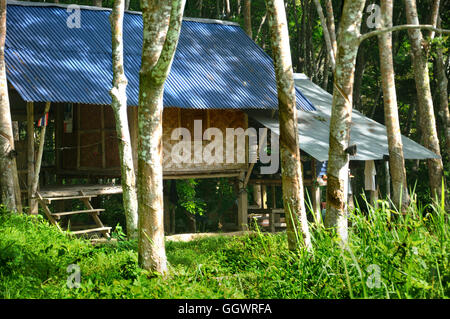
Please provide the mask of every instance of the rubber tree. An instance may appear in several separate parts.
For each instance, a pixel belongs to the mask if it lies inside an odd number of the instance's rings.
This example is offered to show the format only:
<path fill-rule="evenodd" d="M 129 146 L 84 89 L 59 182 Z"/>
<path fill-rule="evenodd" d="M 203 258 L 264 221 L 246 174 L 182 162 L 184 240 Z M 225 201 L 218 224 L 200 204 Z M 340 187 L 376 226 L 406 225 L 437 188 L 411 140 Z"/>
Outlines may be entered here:
<path fill-rule="evenodd" d="M 8 87 L 6 75 L 5 57 L 6 25 L 6 0 L 0 0 L 0 198 L 2 203 L 11 211 L 21 211 L 20 194 L 18 186 L 17 168 L 15 158 L 14 142 L 12 124 L 8 92 Z"/>
<path fill-rule="evenodd" d="M 380 68 L 383 93 L 384 109 L 385 123 L 387 132 L 389 155 L 389 163 L 392 182 L 393 194 L 392 201 L 397 208 L 403 210 L 407 208 L 409 203 L 409 197 L 406 180 L 406 172 L 404 160 L 403 147 L 401 135 L 398 111 L 393 61 L 392 44 L 392 32 L 387 32 L 379 35 L 378 37 L 380 61 Z M 386 0 L 381 2 L 381 26 L 385 28 L 392 27 L 393 4 L 393 0 Z"/>
<path fill-rule="evenodd" d="M 139 223 L 138 256 L 139 264 L 145 269 L 156 271 L 163 274 L 167 272 L 167 264 L 164 241 L 163 204 L 162 141 L 162 120 L 164 84 L 170 70 L 178 41 L 182 22 L 185 0 L 167 0 L 163 1 L 141 0 L 141 4 L 143 23 L 143 36 L 142 57 L 140 73 L 139 94 L 138 129 L 138 207 Z"/>
<path fill-rule="evenodd" d="M 298 136 L 298 127 L 296 101 L 295 89 L 293 76 L 292 61 L 290 52 L 289 37 L 284 2 L 283 0 L 266 0 L 269 27 L 271 38 L 271 45 L 277 85 L 279 110 L 281 169 L 282 181 L 283 202 L 285 211 L 287 228 L 288 245 L 290 250 L 297 249 L 302 246 L 311 249 L 311 240 L 307 220 L 304 198 L 304 192 L 300 156 Z"/>
<path fill-rule="evenodd" d="M 121 181 L 123 192 L 123 202 L 126 221 L 127 234 L 129 238 L 137 238 L 138 214 L 138 207 L 136 181 L 129 127 L 128 124 L 126 86 L 127 88 L 127 79 L 124 72 L 123 41 L 123 24 L 125 4 L 125 0 L 115 0 L 113 9 L 110 15 L 110 19 L 112 34 L 112 63 L 113 75 L 112 88 L 110 92 L 112 99 L 111 105 L 114 113 L 121 165 Z"/>
<path fill-rule="evenodd" d="M 327 176 L 327 203 L 325 221 L 325 227 L 335 227 L 338 235 L 344 243 L 347 241 L 348 233 L 347 199 L 349 155 L 347 150 L 349 146 L 350 136 L 350 128 L 352 116 L 352 97 L 354 73 L 356 60 L 359 44 L 360 27 L 365 0 L 344 1 L 343 10 L 338 33 L 336 63 L 334 78 L 332 109 L 330 123 L 329 150 Z"/>
<path fill-rule="evenodd" d="M 424 40 L 421 29 L 410 29 L 408 32 L 411 44 L 412 62 L 416 86 L 418 102 L 418 106 L 420 117 L 420 123 L 423 139 L 424 146 L 439 156 L 441 155 L 439 141 L 437 131 L 431 91 L 430 86 L 428 66 L 428 55 L 426 51 L 423 47 Z M 443 163 L 441 158 L 427 160 L 429 179 L 432 199 L 441 198 L 443 173 Z M 406 16 L 408 24 L 415 25 L 419 25 L 419 21 L 417 11 L 416 0 L 405 0 Z"/>
<path fill-rule="evenodd" d="M 251 15 L 251 0 L 244 0 L 243 17 L 244 15 L 244 29 L 247 35 L 251 38 L 252 38 L 252 22 Z"/>

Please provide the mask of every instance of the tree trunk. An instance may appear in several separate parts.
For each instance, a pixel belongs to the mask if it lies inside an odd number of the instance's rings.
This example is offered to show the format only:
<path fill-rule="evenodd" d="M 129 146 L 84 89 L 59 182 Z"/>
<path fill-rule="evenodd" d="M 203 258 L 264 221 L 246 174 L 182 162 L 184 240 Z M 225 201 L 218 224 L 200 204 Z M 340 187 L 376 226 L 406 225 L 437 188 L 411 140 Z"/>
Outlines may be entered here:
<path fill-rule="evenodd" d="M 301 245 L 311 250 L 311 240 L 308 226 L 304 200 L 304 195 L 298 136 L 298 127 L 296 101 L 292 65 L 286 16 L 283 0 L 266 0 L 268 16 L 268 20 L 271 37 L 271 42 L 277 85 L 279 109 L 280 139 L 280 145 L 282 172 L 282 180 L 283 200 L 286 218 L 288 242 L 290 250 L 298 249 Z"/>
<path fill-rule="evenodd" d="M 17 174 L 17 169 L 15 172 L 14 157 L 14 144 L 13 133 L 10 109 L 8 92 L 8 88 L 6 76 L 6 70 L 4 56 L 6 33 L 6 0 L 0 0 L 0 84 L 0 191 L 1 201 L 9 211 L 16 211 L 16 197 L 14 181 L 14 175 Z"/>
<path fill-rule="evenodd" d="M 139 263 L 143 268 L 161 273 L 167 273 L 167 264 L 164 241 L 163 206 L 162 145 L 162 121 L 164 84 L 170 69 L 178 42 L 184 8 L 186 0 L 177 0 L 158 2 L 147 0 L 142 0 L 141 4 L 144 30 L 143 35 L 143 46 L 140 76 L 139 105 L 138 123 L 139 129 L 138 156 L 138 199 L 139 233 L 138 249 Z"/>
<path fill-rule="evenodd" d="M 445 132 L 446 146 L 446 150 L 449 160 L 450 158 L 450 117 L 448 101 L 448 81 L 445 70 L 445 64 L 443 51 L 441 47 L 437 47 L 437 52 L 436 67 L 437 73 L 437 77 L 439 96 L 439 104 L 440 108 L 438 114 L 441 116 Z M 438 21 L 438 26 L 440 29 L 440 18 Z"/>
<path fill-rule="evenodd" d="M 102 0 L 93 0 L 94 6 L 101 7 L 102 7 Z"/>
<path fill-rule="evenodd" d="M 244 0 L 244 8 L 243 12 L 244 18 L 244 29 L 247 34 L 251 39 L 252 37 L 252 32 L 251 13 L 251 0 Z"/>
<path fill-rule="evenodd" d="M 420 122 L 424 145 L 426 147 L 437 155 L 441 155 L 437 131 L 430 86 L 427 56 L 427 52 L 422 47 L 424 41 L 422 33 L 419 29 L 412 29 L 407 31 L 411 42 L 412 59 L 418 99 L 418 105 L 421 118 Z M 427 161 L 432 199 L 441 198 L 441 192 L 443 173 L 443 167 L 442 158 L 437 159 L 428 159 Z M 416 0 L 405 0 L 407 21 L 410 24 L 419 25 L 416 4 Z"/>
<path fill-rule="evenodd" d="M 226 17 L 229 18 L 231 15 L 231 13 L 230 0 L 225 0 L 226 13 Z"/>
<path fill-rule="evenodd" d="M 395 83 L 392 48 L 392 31 L 378 36 L 380 57 L 380 63 L 381 79 L 383 91 L 385 122 L 387 132 L 389 153 L 389 163 L 391 176 L 392 180 L 393 194 L 392 200 L 397 209 L 405 210 L 408 206 L 409 202 L 409 196 L 406 181 L 406 173 L 404 161 L 403 148 L 399 121 Z M 392 27 L 393 0 L 386 0 L 381 2 L 381 23 L 383 27 Z"/>
<path fill-rule="evenodd" d="M 326 0 L 327 21 L 328 25 L 328 29 L 334 54 L 335 56 L 337 53 L 336 31 L 336 30 L 334 18 L 334 12 L 332 4 L 332 0 Z"/>
<path fill-rule="evenodd" d="M 112 99 L 112 107 L 115 117 L 116 127 L 121 165 L 121 181 L 123 192 L 123 202 L 126 221 L 127 234 L 129 238 L 137 238 L 138 218 L 138 208 L 135 171 L 133 163 L 133 158 L 129 128 L 128 127 L 127 104 L 127 98 L 126 94 L 127 80 L 124 73 L 123 58 L 123 22 L 125 6 L 125 0 L 115 0 L 113 9 L 110 15 L 110 19 L 112 34 L 112 61 L 113 75 L 112 88 L 110 92 Z"/>
<path fill-rule="evenodd" d="M 336 59 L 336 67 L 333 92 L 332 112 L 330 122 L 329 151 L 327 175 L 327 204 L 325 222 L 325 227 L 336 227 L 337 233 L 343 242 L 347 242 L 348 233 L 347 204 L 347 199 L 349 156 L 346 150 L 349 145 L 351 120 L 352 114 L 352 102 L 353 80 L 358 49 L 358 40 L 360 27 L 365 0 L 345 1 L 342 15 L 340 23 L 340 30 L 337 42 L 338 47 Z"/>
<path fill-rule="evenodd" d="M 330 35 L 328 29 L 327 21 L 323 13 L 322 7 L 319 0 L 314 0 L 315 5 L 320 19 L 323 31 L 325 41 L 327 49 L 328 57 L 333 69 L 334 69 L 335 65 L 335 57 L 334 50 Z"/>

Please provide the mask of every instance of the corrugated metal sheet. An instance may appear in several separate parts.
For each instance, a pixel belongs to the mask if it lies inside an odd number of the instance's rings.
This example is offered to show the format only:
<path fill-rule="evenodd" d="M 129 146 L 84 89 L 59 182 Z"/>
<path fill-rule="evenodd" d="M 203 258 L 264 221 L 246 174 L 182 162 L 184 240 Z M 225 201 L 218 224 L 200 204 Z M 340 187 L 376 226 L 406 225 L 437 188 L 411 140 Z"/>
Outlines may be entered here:
<path fill-rule="evenodd" d="M 81 9 L 81 28 L 68 28 L 66 22 L 71 13 L 63 6 L 42 5 L 9 1 L 7 11 L 7 34 L 5 55 L 8 79 L 25 101 L 77 102 L 95 104 L 111 104 L 109 93 L 112 79 L 111 54 L 111 34 L 109 20 L 110 9 Z M 274 71 L 271 58 L 247 36 L 239 26 L 231 24 L 209 23 L 194 21 L 186 19 L 183 23 L 178 47 L 170 74 L 165 85 L 164 105 L 184 108 L 263 109 L 278 109 L 278 104 Z M 125 72 L 129 82 L 127 91 L 128 105 L 138 105 L 139 80 L 142 40 L 142 18 L 140 14 L 126 13 L 124 19 L 124 36 Z M 314 110 L 312 104 L 297 89 L 297 101 L 299 109 Z"/>
<path fill-rule="evenodd" d="M 299 143 L 301 149 L 319 161 L 328 161 L 329 139 L 329 126 L 331 115 L 332 95 L 327 92 L 312 82 L 303 74 L 294 74 L 295 84 L 313 104 L 316 110 L 312 111 L 306 111 L 300 110 L 298 114 L 299 132 Z M 356 110 L 352 111 L 352 122 L 350 134 L 350 145 L 357 144 L 357 155 L 349 157 L 352 160 L 380 160 L 385 155 L 389 155 L 388 144 L 385 126 L 371 119 L 366 117 Z M 439 156 L 409 138 L 402 136 L 403 148 L 405 159 L 416 159 L 439 158 Z M 272 118 L 263 112 L 248 111 L 249 116 L 253 118 L 279 135 L 279 129 L 278 118 Z"/>

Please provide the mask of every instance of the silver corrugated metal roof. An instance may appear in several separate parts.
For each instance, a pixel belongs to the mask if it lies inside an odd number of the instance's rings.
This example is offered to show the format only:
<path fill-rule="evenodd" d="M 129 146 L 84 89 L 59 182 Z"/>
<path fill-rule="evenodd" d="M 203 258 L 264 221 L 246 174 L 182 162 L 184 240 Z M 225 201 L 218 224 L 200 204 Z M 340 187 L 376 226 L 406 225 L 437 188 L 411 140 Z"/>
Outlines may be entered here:
<path fill-rule="evenodd" d="M 332 95 L 327 92 L 307 78 L 305 74 L 294 74 L 295 84 L 301 91 L 312 103 L 316 109 L 315 111 L 306 111 L 300 110 L 298 114 L 299 132 L 299 140 L 300 148 L 307 153 L 320 161 L 324 161 L 328 160 L 329 125 L 331 116 Z M 350 144 L 357 144 L 357 155 L 349 157 L 352 160 L 375 160 L 382 159 L 384 155 L 388 155 L 388 144 L 385 126 L 363 115 L 355 109 L 352 113 L 352 122 L 350 136 Z M 402 135 L 403 149 L 405 159 L 417 159 L 438 158 L 440 157 L 419 144 Z M 247 113 L 253 118 L 279 135 L 279 127 L 278 118 L 272 118 L 265 113 L 250 111 Z"/>

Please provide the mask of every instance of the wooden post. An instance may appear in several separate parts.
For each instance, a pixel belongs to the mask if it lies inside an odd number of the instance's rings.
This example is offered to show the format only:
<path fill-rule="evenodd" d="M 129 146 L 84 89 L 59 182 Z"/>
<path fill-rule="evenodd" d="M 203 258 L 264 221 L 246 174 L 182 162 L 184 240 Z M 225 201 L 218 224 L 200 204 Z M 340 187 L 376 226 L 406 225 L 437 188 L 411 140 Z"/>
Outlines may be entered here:
<path fill-rule="evenodd" d="M 138 132 L 138 125 L 137 127 L 138 121 L 138 108 L 136 107 L 129 107 L 127 108 L 128 116 L 129 128 L 131 144 L 133 156 L 133 165 L 136 172 L 137 172 L 138 162 L 137 152 Z"/>
<path fill-rule="evenodd" d="M 387 199 L 390 199 L 391 195 L 390 190 L 390 172 L 389 161 L 388 159 L 384 159 L 385 173 L 386 192 Z"/>
<path fill-rule="evenodd" d="M 261 187 L 261 204 L 263 209 L 266 209 L 267 207 L 267 189 L 266 185 L 262 184 Z"/>
<path fill-rule="evenodd" d="M 45 141 L 46 127 L 46 123 L 44 123 L 41 130 L 39 146 L 35 165 L 34 172 L 34 176 L 32 184 L 31 193 L 31 194 L 33 198 L 38 188 L 40 172 L 42 160 L 43 152 Z M 46 102 L 45 111 L 44 110 L 44 115 L 48 113 L 50 109 L 50 102 Z M 37 209 L 36 212 L 32 212 L 37 214 Z M 37 204 L 36 207 L 37 208 Z"/>
<path fill-rule="evenodd" d="M 239 176 L 238 186 L 239 184 L 238 193 L 238 225 L 239 229 L 243 230 L 247 230 L 248 228 L 248 203 L 246 187 L 245 189 L 244 186 L 245 172 L 241 172 Z"/>
<path fill-rule="evenodd" d="M 32 199 L 33 194 L 32 189 L 33 182 L 34 178 L 35 162 L 34 151 L 34 106 L 33 102 L 27 102 L 27 167 L 28 165 L 27 172 L 27 180 L 28 196 L 29 214 L 37 214 L 37 201 Z"/>
<path fill-rule="evenodd" d="M 81 158 L 81 116 L 81 105 L 79 104 L 77 104 L 77 166 L 78 170 L 80 168 Z"/>
<path fill-rule="evenodd" d="M 15 173 L 13 174 L 14 182 L 16 205 L 17 212 L 21 213 L 23 212 L 21 190 L 19 180 L 19 173 L 17 167 L 17 163 L 16 156 L 13 160 L 13 169 Z M 19 141 L 19 128 L 17 120 L 12 122 L 13 136 L 13 142 Z M 16 148 L 15 144 L 13 148 Z"/>
<path fill-rule="evenodd" d="M 312 159 L 312 178 L 311 195 L 313 212 L 315 217 L 315 221 L 319 224 L 322 222 L 321 217 L 321 190 L 317 182 L 316 173 L 316 163 L 315 159 Z"/>
<path fill-rule="evenodd" d="M 164 231 L 167 235 L 170 231 L 170 216 L 171 212 L 170 211 L 170 207 L 169 196 L 166 194 L 164 194 L 163 197 L 163 202 L 164 208 L 163 206 L 164 214 Z"/>
<path fill-rule="evenodd" d="M 270 215 L 270 228 L 272 233 L 276 232 L 275 231 L 275 214 L 273 210 L 272 211 Z M 272 208 L 276 208 L 276 190 L 275 185 L 273 185 L 271 186 L 272 200 Z"/>
<path fill-rule="evenodd" d="M 102 104 L 101 109 L 101 138 L 102 156 L 102 168 L 106 168 L 106 155 L 105 128 L 104 110 L 104 106 Z"/>

